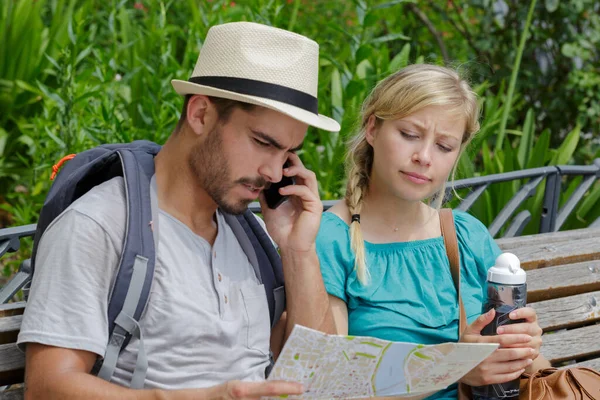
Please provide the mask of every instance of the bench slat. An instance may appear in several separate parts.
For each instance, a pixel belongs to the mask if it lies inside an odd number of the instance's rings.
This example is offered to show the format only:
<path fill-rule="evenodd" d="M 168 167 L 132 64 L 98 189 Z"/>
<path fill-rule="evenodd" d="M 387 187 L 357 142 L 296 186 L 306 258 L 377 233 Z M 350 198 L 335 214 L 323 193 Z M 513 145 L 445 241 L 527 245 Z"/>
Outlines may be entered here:
<path fill-rule="evenodd" d="M 12 343 L 16 342 L 19 330 L 21 325 L 22 319 L 22 315 L 13 316 L 0 318 L 0 344 Z"/>
<path fill-rule="evenodd" d="M 544 300 L 547 300 L 591 292 L 600 290 L 600 261 L 589 261 L 565 265 L 560 265 L 537 270 L 532 270 L 527 272 L 528 296 L 528 302 L 532 303 Z"/>
<path fill-rule="evenodd" d="M 517 249 L 521 247 L 526 247 L 562 243 L 567 242 L 572 243 L 581 239 L 584 239 L 592 237 L 600 238 L 600 229 L 595 229 L 586 228 L 580 229 L 548 233 L 520 236 L 508 238 L 503 238 L 495 239 L 501 249 Z"/>
<path fill-rule="evenodd" d="M 600 325 L 593 325 L 576 329 L 568 330 L 545 335 L 543 337 L 542 353 L 548 360 L 554 364 L 559 362 L 572 360 L 580 358 L 597 356 L 600 357 L 600 339 Z"/>
<path fill-rule="evenodd" d="M 25 356 L 17 347 L 15 343 L 7 344 L 0 345 L 0 386 L 18 383 L 22 383 L 24 380 L 24 376 Z"/>
<path fill-rule="evenodd" d="M 22 302 L 9 303 L 5 304 L 0 304 L 0 317 L 3 317 L 17 315 L 22 315 L 24 311 L 25 305 L 26 304 L 23 300 Z"/>
<path fill-rule="evenodd" d="M 574 328 L 581 325 L 593 322 L 600 321 L 600 291 L 578 295 L 534 303 L 530 306 L 536 310 L 540 327 L 545 331 L 550 331 L 565 328 Z"/>
<path fill-rule="evenodd" d="M 600 235 L 584 239 L 579 239 L 575 241 L 560 242 L 551 244 L 536 244 L 528 246 L 506 247 L 504 250 L 511 252 L 518 256 L 521 261 L 521 267 L 527 270 L 542 268 L 557 265 L 561 265 L 594 260 L 600 260 Z"/>
<path fill-rule="evenodd" d="M 600 371 L 600 358 L 596 358 L 590 360 L 575 364 L 574 366 L 577 367 L 584 367 L 593 369 L 597 371 Z"/>

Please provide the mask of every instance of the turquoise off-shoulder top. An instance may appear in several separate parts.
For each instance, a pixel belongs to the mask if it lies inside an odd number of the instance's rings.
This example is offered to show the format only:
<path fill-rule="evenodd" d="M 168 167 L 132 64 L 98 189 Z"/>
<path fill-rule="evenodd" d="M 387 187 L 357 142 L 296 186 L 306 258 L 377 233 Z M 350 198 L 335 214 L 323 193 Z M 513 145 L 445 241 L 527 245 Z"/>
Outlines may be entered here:
<path fill-rule="evenodd" d="M 360 283 L 354 270 L 354 256 L 351 250 L 348 225 L 334 213 L 326 212 L 323 216 L 316 244 L 325 286 L 328 293 L 343 300 L 348 306 L 348 329 L 351 336 L 371 336 L 388 340 L 428 344 L 458 341 L 458 321 L 459 311 L 455 286 L 453 282 L 443 238 L 439 237 L 424 240 L 378 244 L 365 242 L 366 260 L 370 275 L 370 282 L 367 286 Z M 487 271 L 501 251 L 483 224 L 472 216 L 464 212 L 453 211 L 458 240 L 461 265 L 461 292 L 469 324 L 482 313 L 482 305 L 486 298 L 486 283 Z M 433 395 L 428 399 L 457 399 L 456 384 Z"/>

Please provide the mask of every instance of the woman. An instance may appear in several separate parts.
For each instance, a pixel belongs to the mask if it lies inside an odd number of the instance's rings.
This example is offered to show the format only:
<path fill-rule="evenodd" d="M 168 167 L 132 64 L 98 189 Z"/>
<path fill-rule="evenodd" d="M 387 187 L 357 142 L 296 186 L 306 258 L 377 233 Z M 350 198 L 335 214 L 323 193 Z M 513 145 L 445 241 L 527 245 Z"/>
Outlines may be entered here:
<path fill-rule="evenodd" d="M 346 197 L 323 216 L 317 243 L 322 272 L 339 334 L 371 336 L 389 340 L 433 344 L 458 340 L 458 302 L 441 232 L 438 212 L 443 198 L 445 183 L 453 171 L 461 154 L 479 128 L 477 98 L 469 85 L 450 69 L 431 65 L 412 65 L 388 77 L 378 84 L 363 105 L 360 129 L 351 143 L 348 156 L 348 179 Z M 474 386 L 511 381 L 524 372 L 550 365 L 539 353 L 542 333 L 533 308 L 524 308 L 510 318 L 526 320 L 506 328 L 496 336 L 482 337 L 479 331 L 495 317 L 493 311 L 478 318 L 486 298 L 485 285 L 488 268 L 492 266 L 500 251 L 484 225 L 467 213 L 454 211 L 461 263 L 461 293 L 470 327 L 461 335 L 460 342 L 500 342 L 500 348 L 461 380 L 468 385 Z M 457 399 L 457 389 L 455 385 L 430 397 L 434 399 Z"/>

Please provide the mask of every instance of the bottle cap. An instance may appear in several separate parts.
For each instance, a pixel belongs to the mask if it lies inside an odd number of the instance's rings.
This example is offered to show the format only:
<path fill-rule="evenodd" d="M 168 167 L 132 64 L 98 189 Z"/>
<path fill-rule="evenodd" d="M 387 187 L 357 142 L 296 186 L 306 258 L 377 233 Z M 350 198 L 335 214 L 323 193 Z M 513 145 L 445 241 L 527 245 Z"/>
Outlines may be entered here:
<path fill-rule="evenodd" d="M 503 284 L 517 285 L 526 283 L 526 272 L 520 268 L 520 260 L 513 253 L 502 253 L 496 258 L 495 265 L 488 270 L 488 282 Z"/>

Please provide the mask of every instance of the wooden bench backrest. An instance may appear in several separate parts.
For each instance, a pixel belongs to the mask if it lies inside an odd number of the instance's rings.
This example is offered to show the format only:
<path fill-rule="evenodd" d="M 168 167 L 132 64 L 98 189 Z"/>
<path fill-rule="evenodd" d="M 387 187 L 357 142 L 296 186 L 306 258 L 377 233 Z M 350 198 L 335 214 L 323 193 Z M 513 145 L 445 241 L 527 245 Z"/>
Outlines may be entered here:
<path fill-rule="evenodd" d="M 600 229 L 588 229 L 532 236 L 496 240 L 503 250 L 513 252 L 519 256 L 528 272 L 528 303 L 537 310 L 540 324 L 545 333 L 552 332 L 552 335 L 544 335 L 543 354 L 556 366 L 569 361 L 600 370 Z M 25 303 L 21 303 L 0 305 L 0 386 L 24 382 L 24 355 L 15 345 Z M 0 392 L 0 399 L 4 400 L 8 398 L 6 393 Z"/>
<path fill-rule="evenodd" d="M 23 301 L 19 303 L 15 303 L 0 305 L 0 386 L 23 382 L 24 378 L 24 368 L 25 358 L 23 353 L 17 348 L 16 343 L 17 337 L 20 327 L 25 304 Z"/>

